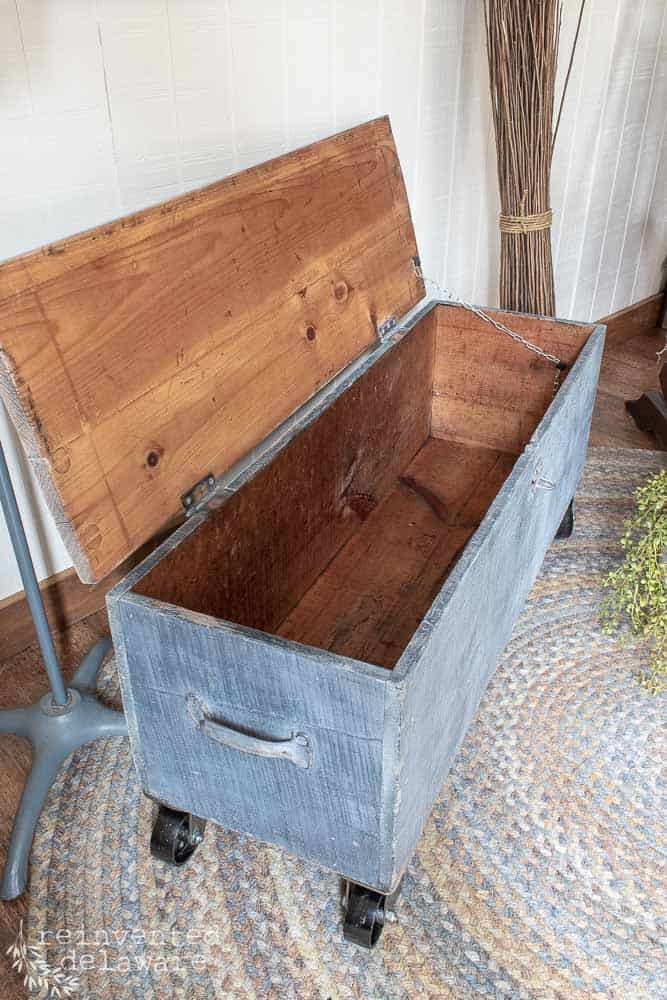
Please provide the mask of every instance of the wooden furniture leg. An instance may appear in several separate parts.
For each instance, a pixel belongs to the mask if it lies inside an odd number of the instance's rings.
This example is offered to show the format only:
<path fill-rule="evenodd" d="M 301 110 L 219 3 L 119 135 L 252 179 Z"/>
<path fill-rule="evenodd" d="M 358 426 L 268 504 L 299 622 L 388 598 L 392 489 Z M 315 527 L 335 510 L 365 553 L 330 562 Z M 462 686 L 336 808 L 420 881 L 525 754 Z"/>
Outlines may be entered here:
<path fill-rule="evenodd" d="M 658 445 L 662 449 L 667 450 L 667 364 L 662 366 L 659 378 L 660 384 L 660 389 L 646 392 L 639 399 L 626 401 L 626 408 L 634 420 L 638 428 L 654 436 Z"/>

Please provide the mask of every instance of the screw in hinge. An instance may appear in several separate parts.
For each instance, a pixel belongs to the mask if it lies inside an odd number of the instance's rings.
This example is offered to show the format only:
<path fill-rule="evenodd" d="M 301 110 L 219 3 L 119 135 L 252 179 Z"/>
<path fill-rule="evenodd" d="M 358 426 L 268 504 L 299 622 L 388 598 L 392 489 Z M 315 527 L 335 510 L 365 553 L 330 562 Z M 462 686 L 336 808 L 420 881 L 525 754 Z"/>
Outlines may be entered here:
<path fill-rule="evenodd" d="M 423 280 L 423 273 L 422 269 L 421 262 L 419 255 L 413 256 L 412 261 L 413 270 L 417 277 Z"/>
<path fill-rule="evenodd" d="M 204 497 L 214 489 L 216 482 L 214 475 L 210 473 L 194 485 L 187 493 L 183 494 L 181 498 L 184 508 L 188 511 L 192 510 Z"/>

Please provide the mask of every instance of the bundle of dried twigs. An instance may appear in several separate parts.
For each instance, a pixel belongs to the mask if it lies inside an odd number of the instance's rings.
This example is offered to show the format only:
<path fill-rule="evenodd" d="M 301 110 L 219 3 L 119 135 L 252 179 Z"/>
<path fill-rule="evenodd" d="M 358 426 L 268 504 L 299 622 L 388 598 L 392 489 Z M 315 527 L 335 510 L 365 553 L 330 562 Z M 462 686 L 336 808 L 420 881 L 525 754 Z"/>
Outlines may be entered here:
<path fill-rule="evenodd" d="M 547 315 L 554 315 L 555 300 L 551 245 L 550 175 L 552 158 L 554 93 L 561 18 L 561 3 L 557 0 L 484 0 L 492 106 L 496 139 L 498 176 L 501 206 L 500 226 L 501 234 L 500 307 Z"/>

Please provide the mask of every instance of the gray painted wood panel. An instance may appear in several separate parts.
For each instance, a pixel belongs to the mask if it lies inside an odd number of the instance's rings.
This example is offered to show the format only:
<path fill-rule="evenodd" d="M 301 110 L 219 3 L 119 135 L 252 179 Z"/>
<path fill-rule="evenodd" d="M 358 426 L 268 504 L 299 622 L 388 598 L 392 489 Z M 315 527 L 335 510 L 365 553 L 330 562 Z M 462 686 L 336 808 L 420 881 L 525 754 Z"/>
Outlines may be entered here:
<path fill-rule="evenodd" d="M 604 328 L 598 327 L 588 340 L 570 374 L 421 625 L 395 670 L 407 683 L 403 695 L 398 783 L 395 814 L 393 869 L 386 880 L 395 882 L 408 862 L 444 780 L 543 561 L 544 555 L 576 489 L 584 462 L 604 340 Z"/>
<path fill-rule="evenodd" d="M 386 682 L 387 672 L 204 616 L 179 610 L 135 595 L 121 602 L 117 624 L 125 639 L 139 753 L 136 758 L 143 787 L 154 799 L 212 819 L 229 828 L 248 832 L 370 885 L 378 882 L 382 841 L 388 843 L 383 817 L 390 814 L 382 798 L 392 792 L 383 782 L 395 769 L 384 762 L 387 701 L 395 692 Z M 296 733 L 306 736 L 312 757 L 311 767 L 303 770 L 282 759 L 268 759 L 220 745 L 203 732 L 189 703 L 194 696 L 211 720 L 267 740 L 286 740 Z"/>

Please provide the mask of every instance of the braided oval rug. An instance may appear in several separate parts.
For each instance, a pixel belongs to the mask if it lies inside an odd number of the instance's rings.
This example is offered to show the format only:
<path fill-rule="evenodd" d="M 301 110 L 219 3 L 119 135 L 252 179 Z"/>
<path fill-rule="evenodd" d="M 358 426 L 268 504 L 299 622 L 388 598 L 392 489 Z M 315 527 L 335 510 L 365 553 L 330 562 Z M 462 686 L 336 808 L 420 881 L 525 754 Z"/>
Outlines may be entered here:
<path fill-rule="evenodd" d="M 342 940 L 339 881 L 336 875 L 247 837 L 210 825 L 203 846 L 187 866 L 174 870 L 152 861 L 149 851 L 152 809 L 137 786 L 126 741 L 117 738 L 87 746 L 73 755 L 53 790 L 38 827 L 32 858 L 28 941 L 40 944 L 52 969 L 64 959 L 80 970 L 74 997 L 101 998 L 413 998 L 620 998 L 667 998 L 664 774 L 666 699 L 649 695 L 633 676 L 645 665 L 638 646 L 621 646 L 601 632 L 596 619 L 600 576 L 619 560 L 618 537 L 636 486 L 666 462 L 658 453 L 599 449 L 591 451 L 577 502 L 575 537 L 551 546 L 541 574 L 433 812 L 407 875 L 395 917 L 374 952 L 366 952 Z M 118 695 L 112 661 L 108 663 L 100 685 L 112 701 Z"/>

